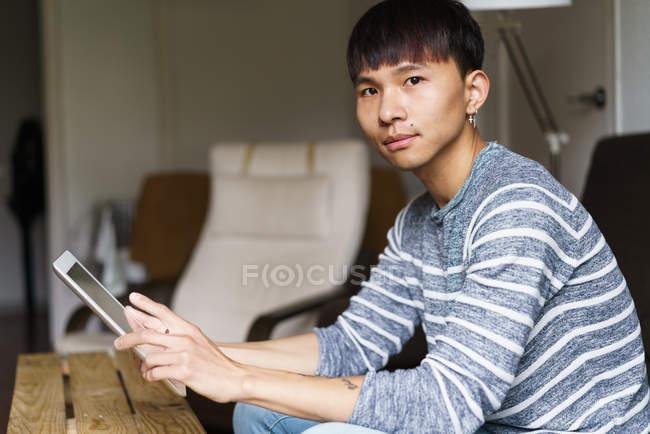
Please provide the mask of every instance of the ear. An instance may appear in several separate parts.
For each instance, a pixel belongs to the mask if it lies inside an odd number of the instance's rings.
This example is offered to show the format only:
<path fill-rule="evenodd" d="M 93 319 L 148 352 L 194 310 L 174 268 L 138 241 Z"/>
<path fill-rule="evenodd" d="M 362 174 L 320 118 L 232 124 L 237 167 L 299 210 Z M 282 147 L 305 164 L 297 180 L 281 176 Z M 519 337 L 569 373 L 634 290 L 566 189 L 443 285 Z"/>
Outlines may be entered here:
<path fill-rule="evenodd" d="M 467 74 L 465 78 L 465 109 L 467 115 L 473 114 L 477 112 L 479 108 L 481 108 L 488 96 L 490 87 L 490 82 L 486 73 L 481 70 L 474 70 Z"/>

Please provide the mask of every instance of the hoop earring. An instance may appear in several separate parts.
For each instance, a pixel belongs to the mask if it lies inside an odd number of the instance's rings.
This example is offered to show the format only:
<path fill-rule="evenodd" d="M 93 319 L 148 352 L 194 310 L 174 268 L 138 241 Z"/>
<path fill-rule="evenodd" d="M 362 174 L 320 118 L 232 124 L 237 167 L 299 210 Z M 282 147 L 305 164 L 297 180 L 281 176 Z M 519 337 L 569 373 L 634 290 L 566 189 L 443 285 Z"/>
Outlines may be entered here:
<path fill-rule="evenodd" d="M 469 115 L 468 119 L 471 125 L 475 128 L 477 127 L 477 122 L 476 118 L 478 111 L 478 109 L 476 109 L 474 113 Z"/>

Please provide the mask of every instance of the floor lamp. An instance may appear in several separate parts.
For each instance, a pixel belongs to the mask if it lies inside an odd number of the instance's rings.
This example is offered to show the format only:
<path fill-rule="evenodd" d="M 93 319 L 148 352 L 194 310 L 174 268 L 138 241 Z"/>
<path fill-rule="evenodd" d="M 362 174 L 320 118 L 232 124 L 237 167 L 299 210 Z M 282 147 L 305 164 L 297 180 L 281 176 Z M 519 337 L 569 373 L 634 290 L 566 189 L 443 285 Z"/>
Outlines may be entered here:
<path fill-rule="evenodd" d="M 499 11 L 499 22 L 498 33 L 505 47 L 508 56 L 535 118 L 548 144 L 550 157 L 550 172 L 556 179 L 560 179 L 560 166 L 561 148 L 569 142 L 568 134 L 560 130 L 556 122 L 525 49 L 519 33 L 521 25 L 512 15 L 509 11 L 513 9 L 543 8 L 547 7 L 570 6 L 572 0 L 463 0 L 464 4 L 471 10 L 477 11 L 494 10 Z"/>

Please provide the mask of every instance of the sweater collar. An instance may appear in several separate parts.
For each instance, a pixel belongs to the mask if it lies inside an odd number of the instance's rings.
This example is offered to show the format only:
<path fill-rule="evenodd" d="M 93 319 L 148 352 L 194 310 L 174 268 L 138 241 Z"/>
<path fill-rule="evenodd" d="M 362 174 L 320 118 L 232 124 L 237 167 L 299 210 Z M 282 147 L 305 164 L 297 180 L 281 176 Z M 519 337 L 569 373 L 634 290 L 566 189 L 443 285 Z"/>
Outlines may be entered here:
<path fill-rule="evenodd" d="M 491 151 L 502 146 L 491 140 L 485 148 L 480 151 L 475 160 L 468 176 L 459 190 L 445 206 L 441 210 L 432 198 L 431 199 L 432 204 L 431 217 L 436 224 L 442 224 L 445 216 L 461 202 L 475 175 L 482 163 L 485 159 L 485 155 Z"/>

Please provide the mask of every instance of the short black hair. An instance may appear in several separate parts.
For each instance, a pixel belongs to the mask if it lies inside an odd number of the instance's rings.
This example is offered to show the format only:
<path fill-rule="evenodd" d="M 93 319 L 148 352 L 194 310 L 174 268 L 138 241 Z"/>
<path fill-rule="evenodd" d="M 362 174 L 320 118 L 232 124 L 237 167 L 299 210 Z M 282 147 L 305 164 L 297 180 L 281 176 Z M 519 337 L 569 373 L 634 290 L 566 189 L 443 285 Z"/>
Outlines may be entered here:
<path fill-rule="evenodd" d="M 354 27 L 349 40 L 347 55 L 347 61 L 350 78 L 354 80 L 364 68 L 376 69 L 383 65 L 395 65 L 404 61 L 420 62 L 427 61 L 446 61 L 451 57 L 456 61 L 462 77 L 473 70 L 481 69 L 484 55 L 484 43 L 479 26 L 462 2 L 454 0 L 385 0 L 372 7 L 359 20 Z"/>

